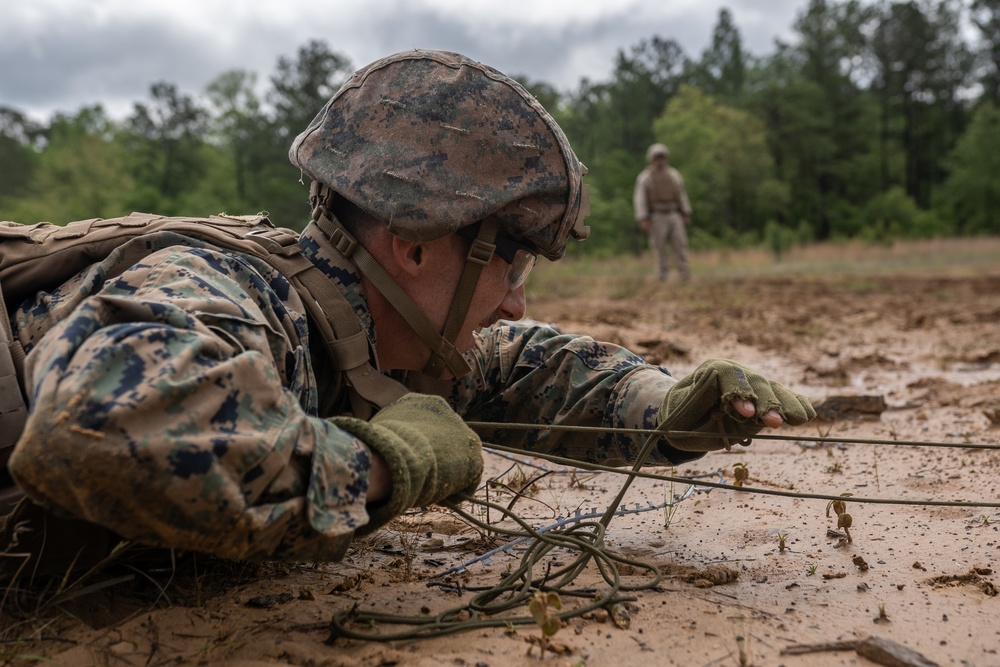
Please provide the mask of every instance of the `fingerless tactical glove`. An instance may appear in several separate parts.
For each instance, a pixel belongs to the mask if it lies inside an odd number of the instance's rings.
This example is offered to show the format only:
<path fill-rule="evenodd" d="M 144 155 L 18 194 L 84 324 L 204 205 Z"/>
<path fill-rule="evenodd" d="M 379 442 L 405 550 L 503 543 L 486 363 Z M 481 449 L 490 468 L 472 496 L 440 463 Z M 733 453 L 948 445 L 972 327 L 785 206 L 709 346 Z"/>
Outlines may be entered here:
<path fill-rule="evenodd" d="M 360 439 L 385 460 L 390 471 L 392 482 L 391 496 L 387 501 L 369 507 L 370 522 L 358 534 L 370 532 L 410 508 L 435 503 L 460 492 L 474 493 L 482 474 L 483 464 L 480 439 L 451 408 L 444 399 L 433 395 L 410 393 L 382 409 L 369 422 L 348 416 L 330 419 L 335 425 Z"/>
<path fill-rule="evenodd" d="M 817 414 L 808 400 L 783 386 L 729 360 L 715 359 L 707 361 L 668 390 L 660 409 L 660 430 L 692 432 L 692 435 L 673 434 L 665 436 L 670 445 L 679 450 L 695 452 L 706 452 L 726 448 L 736 443 L 749 444 L 748 440 L 763 428 L 762 415 L 774 408 L 788 425 L 799 425 L 813 419 Z M 747 418 L 739 414 L 732 405 L 734 399 L 748 399 L 756 405 L 755 417 Z"/>

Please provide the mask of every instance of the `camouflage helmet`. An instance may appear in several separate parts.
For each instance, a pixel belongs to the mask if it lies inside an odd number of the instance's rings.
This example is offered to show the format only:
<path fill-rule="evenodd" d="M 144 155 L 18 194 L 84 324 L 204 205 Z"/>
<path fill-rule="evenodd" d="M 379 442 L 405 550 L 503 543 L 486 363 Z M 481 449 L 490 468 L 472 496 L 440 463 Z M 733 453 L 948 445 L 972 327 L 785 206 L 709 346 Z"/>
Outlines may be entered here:
<path fill-rule="evenodd" d="M 585 171 L 561 129 L 536 99 L 517 82 L 494 69 L 454 52 L 415 49 L 381 59 L 356 72 L 336 93 L 289 149 L 289 158 L 302 172 L 388 224 L 389 232 L 415 243 L 445 236 L 491 215 L 498 218 L 506 234 L 531 242 L 542 255 L 555 260 L 563 255 L 568 237 L 585 238 L 589 230 L 582 224 L 588 208 L 582 178 Z"/>
<path fill-rule="evenodd" d="M 665 158 L 669 158 L 669 150 L 666 145 L 659 143 L 655 143 L 650 145 L 646 153 L 646 158 L 647 162 L 652 162 L 656 156 L 662 156 Z"/>

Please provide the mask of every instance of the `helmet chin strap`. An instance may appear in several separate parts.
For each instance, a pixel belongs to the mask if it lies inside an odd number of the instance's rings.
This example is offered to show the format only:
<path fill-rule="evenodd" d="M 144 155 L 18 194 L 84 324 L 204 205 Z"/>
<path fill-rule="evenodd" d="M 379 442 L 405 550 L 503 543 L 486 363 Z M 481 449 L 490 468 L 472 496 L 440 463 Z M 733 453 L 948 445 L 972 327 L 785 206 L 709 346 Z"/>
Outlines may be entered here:
<path fill-rule="evenodd" d="M 468 315 L 474 294 L 484 267 L 489 264 L 497 247 L 494 243 L 500 224 L 496 218 L 488 218 L 482 222 L 479 232 L 466 257 L 466 263 L 455 294 L 452 301 L 442 337 L 449 345 L 453 346 Z M 422 372 L 430 377 L 441 378 L 449 360 L 441 355 L 433 354 Z M 456 378 L 462 376 L 449 367 Z M 463 357 L 463 363 L 468 367 Z"/>
<path fill-rule="evenodd" d="M 431 351 L 431 356 L 422 373 L 434 378 L 440 378 L 448 371 L 456 378 L 468 374 L 472 369 L 456 346 L 455 342 L 467 317 L 482 270 L 491 261 L 495 248 L 494 241 L 499 228 L 499 220 L 486 219 L 466 258 L 466 263 L 450 308 L 443 332 L 438 332 L 421 310 L 365 248 L 329 212 L 329 205 L 336 193 L 324 185 L 313 180 L 310 195 L 313 204 L 312 219 L 337 250 L 354 262 L 371 283 L 396 310 Z"/>

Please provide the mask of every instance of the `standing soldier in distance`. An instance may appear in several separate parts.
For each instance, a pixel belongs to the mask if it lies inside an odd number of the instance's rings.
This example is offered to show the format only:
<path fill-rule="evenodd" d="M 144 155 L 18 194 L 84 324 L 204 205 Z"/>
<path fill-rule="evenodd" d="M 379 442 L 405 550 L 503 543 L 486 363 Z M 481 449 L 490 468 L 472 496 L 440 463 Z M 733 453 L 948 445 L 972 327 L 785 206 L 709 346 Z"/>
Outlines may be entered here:
<path fill-rule="evenodd" d="M 538 256 L 559 260 L 569 240 L 586 238 L 584 169 L 558 125 L 522 86 L 500 72 L 453 52 L 414 50 L 387 57 L 360 70 L 337 92 L 290 148 L 290 160 L 310 181 L 311 221 L 288 253 L 303 257 L 321 284 L 340 296 L 319 305 L 336 332 L 339 319 L 355 326 L 349 340 L 330 340 L 288 278 L 263 260 L 175 234 L 142 240 L 145 257 L 118 251 L 72 278 L 11 307 L 13 336 L 28 354 L 24 369 L 29 418 L 9 460 L 9 472 L 37 507 L 140 543 L 241 559 L 335 560 L 343 557 L 352 537 L 370 532 L 406 510 L 475 491 L 482 472 L 481 439 L 591 462 L 633 462 L 645 438 L 634 434 L 503 429 L 507 422 L 679 431 L 661 439 L 646 463 L 670 466 L 748 440 L 762 428 L 801 424 L 816 414 L 805 398 L 731 361 L 709 360 L 681 381 L 619 346 L 558 332 L 544 325 L 515 323 L 525 314 L 524 280 Z M 21 553 L 32 528 L 14 517 L 0 527 L 0 555 Z M 398 387 L 401 398 L 383 402 L 386 383 Z M 473 433 L 463 419 L 497 424 Z M 341 372 L 360 357 L 365 373 Z M 374 377 L 377 391 L 362 388 Z"/>
<path fill-rule="evenodd" d="M 672 250 L 676 267 L 683 281 L 688 281 L 691 275 L 688 260 L 688 248 L 687 229 L 691 220 L 691 208 L 680 173 L 668 164 L 669 151 L 663 143 L 654 143 L 647 149 L 646 158 L 650 165 L 641 172 L 636 180 L 633 201 L 635 217 L 642 231 L 648 235 L 649 243 L 655 261 L 658 280 L 665 281 L 668 276 L 668 258 L 665 246 L 669 244 Z"/>

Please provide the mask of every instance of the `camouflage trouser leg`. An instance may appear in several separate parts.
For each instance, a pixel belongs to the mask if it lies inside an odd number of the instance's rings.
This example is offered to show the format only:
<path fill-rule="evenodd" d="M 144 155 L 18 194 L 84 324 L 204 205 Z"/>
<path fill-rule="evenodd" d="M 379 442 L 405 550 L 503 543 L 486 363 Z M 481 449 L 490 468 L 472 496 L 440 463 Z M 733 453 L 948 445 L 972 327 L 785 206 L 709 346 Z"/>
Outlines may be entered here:
<path fill-rule="evenodd" d="M 654 262 L 654 267 L 656 275 L 660 280 L 666 280 L 668 273 L 668 258 L 665 246 L 667 239 L 669 227 L 668 214 L 654 213 L 650 217 L 650 228 L 648 234 L 650 247 Z"/>
<path fill-rule="evenodd" d="M 683 280 L 690 280 L 691 274 L 688 259 L 688 242 L 685 223 L 683 217 L 678 213 L 673 213 L 666 216 L 668 220 L 666 241 L 671 245 L 676 266 Z"/>

